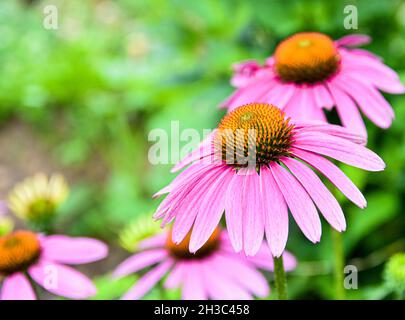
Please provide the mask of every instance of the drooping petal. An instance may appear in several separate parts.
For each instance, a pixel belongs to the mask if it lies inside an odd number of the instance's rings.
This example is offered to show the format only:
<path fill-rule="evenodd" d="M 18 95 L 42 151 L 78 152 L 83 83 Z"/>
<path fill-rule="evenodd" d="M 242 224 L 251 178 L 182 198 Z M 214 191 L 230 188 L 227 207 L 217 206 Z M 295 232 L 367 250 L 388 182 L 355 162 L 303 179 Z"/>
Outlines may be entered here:
<path fill-rule="evenodd" d="M 225 194 L 228 189 L 230 180 L 231 180 L 235 172 L 230 168 L 224 167 L 223 171 L 216 181 L 215 180 L 203 199 L 196 218 L 191 235 L 189 247 L 190 252 L 195 252 L 202 247 L 212 234 L 217 226 L 225 209 Z"/>
<path fill-rule="evenodd" d="M 254 257 L 246 257 L 250 262 L 258 268 L 263 269 L 269 271 L 274 271 L 273 257 L 269 251 L 269 249 L 264 243 L 263 245 Z M 295 269 L 297 265 L 297 260 L 290 252 L 284 251 L 282 255 L 283 257 L 283 264 L 286 271 L 291 271 Z"/>
<path fill-rule="evenodd" d="M 373 70 L 380 73 L 380 74 L 393 79 L 398 79 L 398 74 L 392 69 L 387 66 L 380 61 L 382 60 L 372 56 L 371 52 L 368 55 L 364 54 L 358 55 L 360 54 L 353 54 L 353 50 L 339 49 L 339 53 L 342 59 L 342 67 L 346 69 L 348 67 L 356 67 L 358 68 L 365 67 L 370 70 Z"/>
<path fill-rule="evenodd" d="M 312 88 L 314 96 L 315 101 L 318 107 L 325 108 L 328 110 L 331 110 L 335 103 L 331 96 L 326 87 L 322 84 L 323 85 L 316 85 Z"/>
<path fill-rule="evenodd" d="M 366 66 L 351 65 L 346 68 L 346 72 L 350 72 L 350 76 L 355 76 L 358 80 L 366 84 L 374 86 L 383 91 L 388 93 L 397 94 L 401 94 L 405 93 L 405 86 L 401 82 L 399 78 L 395 79 L 396 78 L 389 77 L 384 73 L 374 69 L 367 68 Z"/>
<path fill-rule="evenodd" d="M 213 150 L 212 145 L 216 132 L 216 130 L 215 130 L 209 134 L 200 144 L 195 150 L 188 154 L 178 163 L 171 169 L 171 172 L 175 172 L 185 167 L 194 161 L 208 157 L 213 155 Z"/>
<path fill-rule="evenodd" d="M 391 124 L 394 117 L 393 111 L 391 107 L 380 94 L 377 90 L 370 86 L 365 85 L 352 77 L 342 75 L 335 79 L 334 83 L 348 93 L 355 100 L 362 111 L 368 118 L 378 126 L 382 128 L 388 128 Z"/>
<path fill-rule="evenodd" d="M 310 240 L 315 243 L 320 241 L 321 233 L 321 223 L 316 209 L 311 199 L 308 194 L 297 180 L 287 170 L 276 163 L 272 163 L 270 166 L 271 171 L 278 186 L 283 195 L 286 202 L 295 220 L 306 237 Z"/>
<path fill-rule="evenodd" d="M 154 248 L 161 247 L 165 244 L 167 240 L 167 236 L 168 236 L 166 232 L 164 232 L 156 235 L 143 240 L 139 242 L 138 247 L 141 250 L 149 249 Z"/>
<path fill-rule="evenodd" d="M 215 258 L 218 264 L 222 266 L 218 271 L 218 272 L 223 274 L 223 277 L 228 277 L 234 281 L 238 283 L 250 292 L 256 296 L 261 297 L 265 297 L 269 295 L 270 291 L 265 277 L 250 264 L 247 259 L 243 259 L 241 256 L 233 254 L 234 255 L 221 253 L 216 255 Z"/>
<path fill-rule="evenodd" d="M 176 218 L 173 225 L 172 238 L 175 243 L 180 243 L 184 238 L 190 230 L 198 214 L 202 209 L 204 199 L 210 191 L 214 184 L 220 180 L 222 175 L 224 171 L 228 171 L 226 167 L 209 172 L 198 181 L 192 191 L 185 197 L 181 200 L 182 202 L 178 207 L 176 211 Z"/>
<path fill-rule="evenodd" d="M 371 38 L 367 35 L 361 34 L 355 34 L 351 35 L 347 35 L 335 41 L 336 45 L 341 46 L 347 46 L 349 47 L 354 46 L 358 46 L 367 44 L 371 42 Z"/>
<path fill-rule="evenodd" d="M 49 260 L 65 264 L 84 264 L 100 260 L 106 257 L 108 253 L 108 247 L 102 242 L 96 239 L 79 237 L 75 238 L 61 235 L 50 235 L 52 236 L 43 237 L 41 241 L 42 253 L 43 257 Z"/>
<path fill-rule="evenodd" d="M 211 258 L 204 261 L 201 266 L 202 268 L 202 277 L 204 278 L 208 295 L 211 298 L 215 300 L 251 300 L 252 296 L 244 289 L 236 283 L 230 279 L 222 276 L 216 272 L 216 269 L 223 267 Z"/>
<path fill-rule="evenodd" d="M 312 134 L 314 133 L 305 133 L 295 137 L 294 147 L 321 154 L 335 159 L 347 164 L 370 171 L 380 171 L 385 168 L 385 164 L 381 158 L 376 154 L 363 146 L 338 137 L 333 136 L 320 133 Z"/>
<path fill-rule="evenodd" d="M 33 289 L 26 276 L 21 273 L 15 273 L 4 278 L 3 284 L 1 289 L 0 300 L 37 300 Z"/>
<path fill-rule="evenodd" d="M 273 87 L 263 98 L 262 100 L 263 102 L 272 104 L 276 106 L 280 109 L 284 109 L 286 105 L 287 105 L 294 94 L 297 87 L 293 84 L 289 84 L 279 83 Z"/>
<path fill-rule="evenodd" d="M 273 255 L 279 257 L 284 250 L 287 242 L 288 234 L 288 208 L 283 196 L 276 183 L 270 170 L 266 167 L 262 167 L 260 171 L 260 177 L 262 193 L 263 197 L 264 213 L 265 220 L 264 223 L 267 241 Z"/>
<path fill-rule="evenodd" d="M 360 144 L 365 145 L 367 141 L 366 136 L 362 135 L 357 132 L 354 132 L 348 129 L 341 126 L 326 123 L 316 122 L 294 122 L 294 134 L 299 134 L 305 132 L 313 133 L 317 133 L 317 132 L 334 136 L 338 137 Z"/>
<path fill-rule="evenodd" d="M 249 103 L 253 101 L 258 102 L 263 102 L 263 96 L 267 94 L 270 89 L 274 86 L 275 82 L 272 76 L 264 77 L 259 77 L 255 76 L 249 83 L 247 86 L 238 89 L 233 98 L 232 101 L 228 101 L 228 112 L 229 112 L 242 105 Z"/>
<path fill-rule="evenodd" d="M 138 281 L 122 298 L 124 300 L 135 300 L 139 299 L 147 293 L 168 271 L 174 263 L 171 259 L 163 262 L 159 265 L 147 273 L 141 278 Z"/>
<path fill-rule="evenodd" d="M 205 288 L 205 284 L 201 275 L 201 264 L 198 260 L 197 262 L 192 262 L 188 263 L 187 268 L 187 272 L 185 272 L 184 277 L 182 291 L 182 298 L 185 300 L 207 300 L 207 293 Z"/>
<path fill-rule="evenodd" d="M 248 83 L 259 69 L 261 68 L 260 64 L 257 61 L 253 60 L 248 60 L 240 63 L 233 64 L 232 67 L 234 74 L 231 79 L 231 84 L 235 87 L 242 87 L 248 84 Z"/>
<path fill-rule="evenodd" d="M 294 96 L 291 98 L 284 110 L 287 116 L 291 117 L 292 121 L 308 120 L 326 122 L 326 118 L 322 109 L 317 106 L 316 102 L 312 88 L 300 88 L 296 87 L 295 90 Z"/>
<path fill-rule="evenodd" d="M 205 167 L 205 170 L 198 170 L 183 184 L 176 186 L 166 197 L 161 203 L 157 209 L 154 215 L 154 219 L 159 219 L 163 218 L 162 227 L 169 223 L 176 216 L 178 208 L 183 205 L 184 205 L 184 201 L 187 197 L 196 187 L 205 176 L 218 173 L 222 168 L 221 166 L 216 166 L 210 165 Z M 198 166 L 198 163 L 192 165 L 185 170 L 191 170 L 194 166 Z M 192 197 L 187 200 L 192 201 L 193 199 Z"/>
<path fill-rule="evenodd" d="M 246 174 L 246 180 L 243 200 L 245 204 L 246 211 L 242 212 L 243 234 L 244 250 L 246 255 L 251 256 L 257 252 L 263 240 L 264 232 L 264 222 L 263 199 L 260 186 L 260 178 L 255 169 L 251 174 Z"/>
<path fill-rule="evenodd" d="M 297 260 L 294 255 L 287 251 L 286 250 L 283 254 L 283 263 L 284 267 L 287 272 L 294 270 L 297 266 Z"/>
<path fill-rule="evenodd" d="M 335 165 L 330 161 L 321 156 L 314 153 L 298 149 L 292 148 L 291 151 L 295 156 L 305 161 L 319 171 L 327 178 L 350 200 L 355 204 L 361 208 L 366 207 L 367 203 L 364 197 L 360 191 L 346 175 Z"/>
<path fill-rule="evenodd" d="M 96 294 L 96 288 L 90 279 L 81 273 L 70 267 L 59 264 L 50 261 L 42 260 L 35 265 L 31 266 L 28 270 L 29 274 L 33 279 L 36 282 L 46 290 L 56 295 L 73 299 L 83 299 L 88 298 Z"/>
<path fill-rule="evenodd" d="M 353 100 L 342 90 L 335 86 L 331 82 L 328 86 L 331 92 L 336 103 L 336 109 L 338 113 L 340 119 L 343 125 L 354 133 L 358 133 L 363 136 L 367 138 L 367 131 L 364 122 L 358 109 Z"/>
<path fill-rule="evenodd" d="M 226 222 L 228 233 L 229 239 L 233 247 L 236 252 L 240 252 L 243 248 L 243 232 L 242 221 L 243 213 L 245 209 L 245 204 L 243 200 L 246 180 L 246 175 L 240 174 L 234 174 L 234 175 L 229 183 L 229 188 L 228 188 L 225 200 L 225 212 Z"/>
<path fill-rule="evenodd" d="M 198 162 L 191 165 L 185 170 L 180 173 L 171 183 L 160 190 L 153 195 L 153 198 L 156 198 L 168 193 L 172 192 L 172 191 L 177 189 L 182 186 L 187 185 L 191 181 L 202 174 L 210 170 L 213 167 L 209 164 L 206 164 L 202 162 Z"/>
<path fill-rule="evenodd" d="M 283 157 L 281 160 L 294 175 L 303 186 L 311 197 L 318 208 L 328 222 L 338 231 L 344 231 L 346 228 L 346 224 L 344 215 L 340 206 L 336 199 L 325 186 L 316 174 L 306 165 L 292 158 Z"/>
<path fill-rule="evenodd" d="M 164 283 L 164 287 L 170 289 L 172 289 L 177 288 L 181 286 L 185 277 L 185 275 L 188 269 L 187 268 L 189 261 L 178 261 L 168 275 L 165 282 Z"/>
<path fill-rule="evenodd" d="M 144 268 L 160 262 L 168 257 L 168 253 L 166 249 L 154 249 L 152 250 L 147 250 L 133 255 L 127 259 L 122 262 L 116 269 L 113 274 L 114 277 L 122 277 L 138 271 Z"/>

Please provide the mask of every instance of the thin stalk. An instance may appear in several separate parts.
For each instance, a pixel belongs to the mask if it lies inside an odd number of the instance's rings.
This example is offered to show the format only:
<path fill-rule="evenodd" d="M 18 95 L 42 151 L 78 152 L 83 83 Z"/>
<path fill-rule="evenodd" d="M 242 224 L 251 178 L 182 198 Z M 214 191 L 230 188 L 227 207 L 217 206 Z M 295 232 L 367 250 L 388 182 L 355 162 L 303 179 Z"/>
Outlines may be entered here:
<path fill-rule="evenodd" d="M 273 256 L 274 265 L 274 269 L 275 283 L 277 294 L 279 300 L 287 300 L 287 283 L 286 276 L 283 263 L 283 259 L 282 256 L 278 258 L 274 257 Z"/>
<path fill-rule="evenodd" d="M 345 300 L 344 277 L 344 269 L 345 261 L 343 243 L 343 237 L 341 233 L 335 230 L 332 230 L 333 247 L 334 257 L 334 270 L 335 292 L 335 300 Z"/>

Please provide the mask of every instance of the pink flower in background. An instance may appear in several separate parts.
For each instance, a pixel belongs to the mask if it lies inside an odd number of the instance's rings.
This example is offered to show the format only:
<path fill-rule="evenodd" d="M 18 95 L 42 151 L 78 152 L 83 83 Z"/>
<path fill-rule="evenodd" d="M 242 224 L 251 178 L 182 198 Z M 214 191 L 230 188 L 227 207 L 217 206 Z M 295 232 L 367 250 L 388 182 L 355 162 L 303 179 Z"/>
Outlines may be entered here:
<path fill-rule="evenodd" d="M 210 236 L 208 241 L 194 254 L 190 253 L 188 249 L 188 243 L 190 239 L 190 233 L 178 246 L 172 242 L 170 231 L 149 238 L 143 241 L 139 247 L 142 251 L 135 254 L 120 264 L 114 273 L 114 277 L 122 277 L 139 271 L 150 266 L 154 267 L 141 277 L 138 281 L 126 294 L 123 298 L 127 300 L 140 298 L 153 288 L 155 284 L 167 275 L 164 285 L 167 288 L 181 288 L 182 298 L 187 300 L 196 299 L 252 299 L 252 296 L 265 297 L 269 295 L 269 289 L 266 278 L 256 269 L 273 270 L 273 263 L 271 254 L 266 245 L 262 243 L 259 251 L 255 257 L 246 257 L 233 251 L 228 238 L 227 232 L 217 228 Z M 296 259 L 286 251 L 283 255 L 285 268 L 288 272 L 296 267 Z"/>
<path fill-rule="evenodd" d="M 17 231 L 0 238 L 0 279 L 3 278 L 0 296 L 0 300 L 35 300 L 36 296 L 28 278 L 29 277 L 46 290 L 56 295 L 69 298 L 78 299 L 88 298 L 96 293 L 96 289 L 91 280 L 81 273 L 64 264 L 69 264 L 73 265 L 93 262 L 105 258 L 108 252 L 107 246 L 98 240 L 87 238 L 75 238 L 59 235 L 44 236 L 28 231 Z"/>
<path fill-rule="evenodd" d="M 329 157 L 350 165 L 370 171 L 379 171 L 385 168 L 384 162 L 374 153 L 359 143 L 364 142 L 364 137 L 356 135 L 341 127 L 324 123 L 291 123 L 285 117 L 284 113 L 274 106 L 266 104 L 249 104 L 235 109 L 224 117 L 217 128 L 197 150 L 187 156 L 175 167 L 174 171 L 188 166 L 172 183 L 160 191 L 155 196 L 167 194 L 154 215 L 154 219 L 163 219 L 162 226 L 174 220 L 172 236 L 175 243 L 180 243 L 192 228 L 189 246 L 191 252 L 195 252 L 204 245 L 218 224 L 224 212 L 230 240 L 236 252 L 243 250 L 248 255 L 252 257 L 260 248 L 265 234 L 273 256 L 281 256 L 286 244 L 288 235 L 288 208 L 300 228 L 308 239 L 315 243 L 321 239 L 321 223 L 316 207 L 333 228 L 342 232 L 346 227 L 345 218 L 338 202 L 313 170 L 316 169 L 332 182 L 344 195 L 361 208 L 366 207 L 366 200 L 357 188 L 339 168 L 325 157 Z M 249 162 L 234 161 L 235 155 L 244 157 Z"/>
<path fill-rule="evenodd" d="M 261 69 L 261 67 L 258 62 L 257 62 L 253 60 L 249 60 L 242 63 L 236 64 L 233 65 L 233 66 L 234 75 L 231 80 L 231 84 L 236 87 L 240 87 L 244 86 L 249 82 L 250 78 L 254 76 L 255 75 L 257 71 Z"/>
<path fill-rule="evenodd" d="M 376 125 L 382 128 L 387 128 L 391 125 L 394 115 L 392 108 L 378 90 L 396 94 L 404 93 L 405 89 L 395 71 L 383 64 L 380 58 L 367 51 L 350 47 L 369 43 L 370 37 L 363 35 L 350 35 L 334 41 L 324 34 L 313 32 L 296 33 L 280 43 L 277 47 L 274 55 L 267 60 L 264 66 L 260 67 L 252 61 L 240 64 L 234 69 L 235 73 L 230 82 L 238 89 L 221 105 L 231 111 L 241 105 L 253 102 L 270 103 L 278 106 L 295 120 L 316 120 L 327 121 L 323 109 L 329 110 L 335 107 L 342 125 L 357 133 L 367 136 L 366 129 L 359 110 Z"/>
<path fill-rule="evenodd" d="M 8 211 L 8 209 L 6 201 L 2 200 L 0 200 L 0 216 L 1 216 L 5 215 Z"/>

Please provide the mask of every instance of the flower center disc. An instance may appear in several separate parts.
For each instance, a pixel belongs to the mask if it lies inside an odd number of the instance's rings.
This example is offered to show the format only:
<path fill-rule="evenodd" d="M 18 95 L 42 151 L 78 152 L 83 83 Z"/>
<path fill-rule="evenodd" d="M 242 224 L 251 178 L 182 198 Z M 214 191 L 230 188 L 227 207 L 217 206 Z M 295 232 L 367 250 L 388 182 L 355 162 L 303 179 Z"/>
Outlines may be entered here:
<path fill-rule="evenodd" d="M 40 244 L 36 234 L 28 231 L 17 231 L 15 232 L 0 238 L 0 274 L 11 274 L 15 272 L 23 271 L 36 261 L 40 254 Z"/>
<path fill-rule="evenodd" d="M 201 259 L 206 257 L 210 255 L 217 250 L 220 244 L 220 240 L 219 237 L 220 233 L 220 229 L 216 227 L 216 229 L 211 236 L 203 246 L 196 252 L 194 254 L 189 251 L 189 244 L 191 235 L 191 231 L 188 233 L 181 243 L 175 244 L 172 240 L 172 231 L 170 231 L 166 242 L 166 246 L 170 252 L 171 256 L 177 259 L 182 259 L 180 260 L 189 259 Z"/>
<path fill-rule="evenodd" d="M 284 82 L 306 83 L 316 83 L 327 79 L 337 71 L 339 67 L 339 56 L 332 39 L 325 35 L 320 33 L 311 32 L 309 33 L 298 33 L 281 42 L 277 47 L 275 53 L 275 71 Z"/>
<path fill-rule="evenodd" d="M 257 167 L 268 164 L 272 161 L 276 161 L 282 156 L 289 154 L 289 149 L 292 143 L 292 133 L 293 125 L 289 124 L 289 119 L 285 119 L 284 113 L 279 109 L 273 105 L 261 103 L 252 103 L 237 108 L 225 116 L 221 121 L 214 141 L 216 154 L 220 153 L 222 159 L 229 165 L 237 167 L 245 167 L 253 164 Z"/>

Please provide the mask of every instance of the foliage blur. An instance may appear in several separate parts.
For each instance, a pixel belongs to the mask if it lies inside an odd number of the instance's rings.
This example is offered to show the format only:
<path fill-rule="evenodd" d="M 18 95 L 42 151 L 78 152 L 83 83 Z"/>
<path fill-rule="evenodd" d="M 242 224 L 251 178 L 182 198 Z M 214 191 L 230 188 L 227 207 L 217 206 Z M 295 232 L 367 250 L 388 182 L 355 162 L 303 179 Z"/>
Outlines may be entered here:
<path fill-rule="evenodd" d="M 232 91 L 229 81 L 232 63 L 253 58 L 262 61 L 271 54 L 276 44 L 286 36 L 299 31 L 322 31 L 335 38 L 351 33 L 366 33 L 374 39 L 366 48 L 381 56 L 388 65 L 396 70 L 405 83 L 405 2 L 393 0 L 335 1 L 259 1 L 105 0 L 57 0 L 47 1 L 9 0 L 0 2 L 0 148 L 0 176 L 10 180 L 9 184 L 1 184 L 0 195 L 3 199 L 15 183 L 39 169 L 49 173 L 56 169 L 66 175 L 72 191 L 59 216 L 59 231 L 67 234 L 97 236 L 117 248 L 119 231 L 137 215 L 153 212 L 159 201 L 151 200 L 151 195 L 173 178 L 169 171 L 171 165 L 151 165 L 148 160 L 148 133 L 155 127 L 170 131 L 170 121 L 178 120 L 181 128 L 212 129 L 224 113 L 217 105 Z M 367 122 L 369 133 L 369 147 L 381 155 L 388 165 L 382 173 L 367 173 L 348 167 L 343 168 L 366 195 L 368 206 L 363 212 L 340 197 L 348 222 L 347 230 L 344 235 L 347 262 L 359 268 L 359 290 L 347 290 L 348 298 L 363 299 L 391 298 L 393 294 L 384 283 L 384 266 L 392 254 L 405 250 L 405 221 L 404 216 L 405 166 L 405 96 L 385 95 L 396 111 L 396 119 L 390 130 L 382 130 Z M 333 298 L 332 257 L 330 227 L 324 223 L 321 244 L 314 245 L 307 241 L 292 222 L 288 249 L 298 257 L 300 267 L 288 277 L 290 298 Z M 134 277 L 112 283 L 104 276 L 96 280 L 101 290 L 99 298 L 115 298 L 128 288 Z M 59 15 L 59 29 L 47 31 L 42 25 L 45 4 L 57 5 Z M 359 15 L 359 30 L 345 30 L 343 26 L 345 4 L 356 4 Z M 38 162 L 42 168 L 32 168 L 31 150 L 38 147 L 44 154 Z M 176 297 L 177 293 L 152 292 L 149 297 Z M 13 127 L 23 130 L 18 141 L 14 139 Z M 120 261 L 110 262 L 111 268 Z"/>

